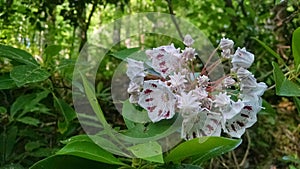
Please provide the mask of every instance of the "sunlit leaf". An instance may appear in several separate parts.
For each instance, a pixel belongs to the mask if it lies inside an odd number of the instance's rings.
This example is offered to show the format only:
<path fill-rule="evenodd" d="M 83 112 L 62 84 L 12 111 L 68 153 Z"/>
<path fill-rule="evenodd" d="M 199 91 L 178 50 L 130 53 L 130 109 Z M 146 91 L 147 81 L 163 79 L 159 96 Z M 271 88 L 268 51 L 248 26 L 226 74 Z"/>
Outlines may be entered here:
<path fill-rule="evenodd" d="M 0 57 L 4 57 L 18 62 L 21 63 L 28 65 L 34 66 L 38 66 L 38 64 L 31 54 L 23 50 L 19 49 L 9 46 L 1 45 L 0 43 Z"/>
<path fill-rule="evenodd" d="M 96 144 L 91 142 L 83 141 L 76 141 L 68 144 L 59 151 L 58 150 L 57 154 L 62 155 L 70 155 L 77 156 L 83 158 L 92 160 L 109 164 L 121 165 L 123 164 L 120 160 L 115 157 L 110 153 L 106 151 Z"/>
<path fill-rule="evenodd" d="M 178 163 L 182 161 L 187 158 L 191 157 L 194 161 L 195 162 L 200 163 L 206 160 L 230 151 L 236 148 L 243 141 L 240 139 L 232 139 L 221 137 L 203 137 L 201 138 L 196 138 L 182 143 L 170 151 L 170 152 L 165 158 L 165 162 L 169 163 L 170 162 Z"/>
<path fill-rule="evenodd" d="M 20 66 L 15 66 L 11 72 L 10 73 L 11 78 L 13 79 L 18 87 L 22 86 L 29 83 L 33 83 L 43 81 L 49 77 L 50 75 L 50 73 L 43 69 L 39 67 L 30 65 L 18 65 Z"/>
<path fill-rule="evenodd" d="M 128 146 L 128 150 L 130 150 L 137 158 L 141 158 L 150 161 L 160 163 L 164 163 L 164 162 L 162 154 L 162 149 L 160 145 L 156 142 L 149 142 L 145 143 L 139 144 L 129 147 Z"/>

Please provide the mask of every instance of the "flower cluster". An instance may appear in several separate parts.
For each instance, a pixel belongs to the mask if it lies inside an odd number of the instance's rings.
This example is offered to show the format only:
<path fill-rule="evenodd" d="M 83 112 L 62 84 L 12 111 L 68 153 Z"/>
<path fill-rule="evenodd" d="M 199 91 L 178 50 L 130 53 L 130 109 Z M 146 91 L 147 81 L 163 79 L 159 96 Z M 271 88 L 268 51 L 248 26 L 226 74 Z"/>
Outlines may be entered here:
<path fill-rule="evenodd" d="M 254 61 L 254 55 L 243 48 L 239 48 L 234 52 L 234 41 L 224 38 L 220 41 L 219 48 L 221 51 L 222 60 L 229 60 L 232 66 L 230 73 L 215 81 L 210 80 L 206 67 L 199 73 L 195 72 L 191 66 L 195 60 L 197 54 L 192 46 L 194 41 L 190 35 L 186 35 L 183 42 L 187 46 L 183 50 L 175 48 L 173 44 L 166 46 L 162 46 L 145 51 L 150 61 L 146 63 L 132 59 L 127 59 L 128 64 L 127 75 L 130 79 L 130 83 L 128 89 L 130 95 L 129 102 L 137 104 L 146 110 L 152 122 L 157 122 L 163 119 L 171 119 L 177 112 L 183 117 L 181 132 L 181 137 L 187 140 L 197 137 L 208 136 L 220 136 L 222 131 L 228 134 L 232 137 L 240 138 L 247 128 L 253 125 L 256 121 L 256 114 L 260 111 L 262 102 L 261 97 L 267 88 L 266 84 L 262 82 L 258 83 L 253 74 L 247 70 Z"/>

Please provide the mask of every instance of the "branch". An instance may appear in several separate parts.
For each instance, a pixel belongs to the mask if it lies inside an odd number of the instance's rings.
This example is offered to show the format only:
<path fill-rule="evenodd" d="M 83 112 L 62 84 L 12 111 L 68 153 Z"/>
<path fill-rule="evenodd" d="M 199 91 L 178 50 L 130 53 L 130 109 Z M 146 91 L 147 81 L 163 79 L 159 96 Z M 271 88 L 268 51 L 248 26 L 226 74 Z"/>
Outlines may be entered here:
<path fill-rule="evenodd" d="M 174 23 L 179 35 L 182 40 L 184 39 L 184 38 L 179 27 L 178 23 L 176 21 L 175 16 L 172 5 L 172 0 L 167 0 L 168 4 L 169 11 L 171 15 L 171 18 L 173 22 Z"/>
<path fill-rule="evenodd" d="M 88 20 L 86 24 L 86 30 L 88 30 L 91 20 L 92 17 L 94 12 L 95 12 L 96 8 L 98 4 L 98 1 L 99 0 L 95 1 L 92 7 L 92 9 L 88 17 Z"/>

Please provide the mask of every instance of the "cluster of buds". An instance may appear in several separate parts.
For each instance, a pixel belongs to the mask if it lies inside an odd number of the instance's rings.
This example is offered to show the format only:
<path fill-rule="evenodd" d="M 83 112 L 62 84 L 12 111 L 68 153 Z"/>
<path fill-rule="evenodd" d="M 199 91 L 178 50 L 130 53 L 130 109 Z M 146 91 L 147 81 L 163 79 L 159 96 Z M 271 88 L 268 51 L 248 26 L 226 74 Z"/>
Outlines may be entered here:
<path fill-rule="evenodd" d="M 261 96 L 267 88 L 266 84 L 262 82 L 258 83 L 253 74 L 247 70 L 254 61 L 254 55 L 243 48 L 239 48 L 234 52 L 234 41 L 223 38 L 220 42 L 218 49 L 222 50 L 221 55 L 223 60 L 230 60 L 232 67 L 229 74 L 225 75 L 218 80 L 212 81 L 209 78 L 206 65 L 203 67 L 201 72 L 194 72 L 194 68 L 193 63 L 197 55 L 195 49 L 191 47 L 194 41 L 190 35 L 186 35 L 183 42 L 186 47 L 184 50 L 176 49 L 173 44 L 166 46 L 162 46 L 145 51 L 150 62 L 143 62 L 128 58 L 128 68 L 126 73 L 130 80 L 128 91 L 130 95 L 129 101 L 140 106 L 146 110 L 152 122 L 157 122 L 164 119 L 170 119 L 177 113 L 183 117 L 181 132 L 181 137 L 187 140 L 204 136 L 220 136 L 222 131 L 233 137 L 240 138 L 248 127 L 252 126 L 257 120 L 256 115 L 260 111 L 262 102 Z"/>

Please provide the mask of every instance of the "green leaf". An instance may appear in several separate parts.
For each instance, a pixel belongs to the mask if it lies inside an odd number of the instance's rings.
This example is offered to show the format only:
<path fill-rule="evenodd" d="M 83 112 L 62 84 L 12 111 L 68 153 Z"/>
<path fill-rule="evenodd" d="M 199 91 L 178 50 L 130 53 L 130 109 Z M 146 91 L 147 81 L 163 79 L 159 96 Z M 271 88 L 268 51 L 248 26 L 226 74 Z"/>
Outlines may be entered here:
<path fill-rule="evenodd" d="M 298 111 L 299 117 L 300 115 L 300 99 L 296 97 L 293 97 L 294 102 Z"/>
<path fill-rule="evenodd" d="M 62 141 L 60 141 L 64 144 L 69 144 L 73 142 L 80 141 L 84 141 L 88 142 L 95 143 L 98 145 L 105 145 L 105 150 L 106 150 L 115 154 L 123 154 L 125 156 L 130 156 L 126 154 L 119 148 L 119 147 L 110 140 L 109 140 L 105 138 L 100 135 L 89 135 L 91 136 L 85 135 L 78 135 Z"/>
<path fill-rule="evenodd" d="M 177 146 L 172 150 L 170 152 L 165 158 L 165 162 L 167 163 L 171 162 L 178 163 L 189 157 L 191 157 L 196 161 L 194 162 L 199 162 L 199 163 L 211 158 L 222 154 L 230 151 L 236 148 L 243 141 L 240 139 L 232 139 L 221 137 L 202 137 L 200 138 L 196 138 L 182 143 Z"/>
<path fill-rule="evenodd" d="M 96 97 L 95 91 L 93 87 L 89 81 L 87 80 L 85 76 L 80 73 L 81 76 L 83 81 L 83 85 L 84 87 L 85 93 L 90 104 L 94 112 L 98 118 L 98 119 L 101 123 L 103 125 L 104 129 L 110 129 L 110 127 L 106 120 L 103 112 L 100 106 Z"/>
<path fill-rule="evenodd" d="M 49 77 L 51 75 L 47 71 L 39 67 L 30 65 L 22 65 L 18 66 L 15 66 L 11 72 L 10 73 L 11 78 L 13 79 L 18 87 L 22 86 L 28 83 L 33 83 L 43 81 Z"/>
<path fill-rule="evenodd" d="M 51 57 L 58 55 L 62 48 L 60 45 L 51 45 L 47 46 L 44 52 L 45 55 Z"/>
<path fill-rule="evenodd" d="M 10 156 L 13 151 L 14 147 L 16 143 L 16 139 L 18 131 L 17 125 L 12 127 L 8 128 L 8 130 L 4 130 L 0 135 L 0 155 L 1 161 L 6 161 L 6 159 Z"/>
<path fill-rule="evenodd" d="M 128 48 L 130 49 L 126 49 L 116 52 L 109 54 L 119 59 L 124 60 L 128 57 L 136 60 L 142 61 L 146 61 L 147 59 L 147 57 L 144 51 L 140 51 L 140 48 Z"/>
<path fill-rule="evenodd" d="M 129 129 L 123 132 L 124 135 L 129 136 L 133 138 L 148 138 L 150 137 L 154 139 L 156 136 L 161 138 L 167 136 L 172 133 L 179 129 L 179 128 L 171 126 L 176 122 L 175 121 L 177 117 L 173 117 L 172 119 L 166 120 L 162 120 L 156 123 L 150 123 L 146 125 L 138 123 L 132 128 Z"/>
<path fill-rule="evenodd" d="M 129 48 L 127 49 L 126 49 L 112 53 L 111 55 L 119 59 L 124 60 L 129 56 L 134 53 L 139 51 L 141 49 L 139 48 Z"/>
<path fill-rule="evenodd" d="M 128 151 L 129 150 L 138 158 L 139 158 L 150 161 L 160 163 L 164 163 L 163 157 L 162 154 L 162 149 L 160 145 L 156 142 L 147 142 L 149 143 L 144 143 L 135 145 L 130 147 L 128 147 Z"/>
<path fill-rule="evenodd" d="M 30 167 L 30 169 L 116 169 L 120 167 L 116 165 L 111 165 L 103 163 L 100 163 L 96 161 L 90 160 L 76 156 L 68 155 L 54 155 L 39 161 Z"/>
<path fill-rule="evenodd" d="M 30 94 L 24 95 L 19 96 L 12 105 L 10 109 L 10 113 L 11 117 L 21 117 L 27 113 L 32 111 L 36 109 L 37 105 L 40 101 L 48 96 L 49 92 L 50 91 L 42 91 L 42 92 Z M 18 114 L 19 110 L 20 111 L 23 110 L 22 112 Z M 38 107 L 40 111 L 41 108 L 42 107 Z"/>
<path fill-rule="evenodd" d="M 7 113 L 7 109 L 5 107 L 1 106 L 0 107 L 0 115 L 3 115 Z"/>
<path fill-rule="evenodd" d="M 58 129 L 60 133 L 63 133 L 67 131 L 70 123 L 72 123 L 70 122 L 76 118 L 76 114 L 73 108 L 63 100 L 62 99 L 58 99 L 55 95 L 53 95 L 54 101 L 54 105 L 56 108 L 60 110 L 60 111 L 64 117 L 64 121 L 59 121 L 58 124 Z"/>
<path fill-rule="evenodd" d="M 164 164 L 163 169 L 204 169 L 201 167 L 196 165 L 186 164 L 167 164 L 169 165 L 165 165 Z"/>
<path fill-rule="evenodd" d="M 292 51 L 294 59 L 295 66 L 296 70 L 299 66 L 300 64 L 300 27 L 299 27 L 293 32 L 292 41 Z"/>
<path fill-rule="evenodd" d="M 297 84 L 290 81 L 285 77 L 283 73 L 280 69 L 277 63 L 274 62 L 272 63 L 273 67 L 273 74 L 276 86 L 275 88 L 276 90 L 276 94 L 280 96 L 300 96 L 300 86 Z"/>
<path fill-rule="evenodd" d="M 61 141 L 60 142 L 64 144 L 69 144 L 73 142 L 79 141 L 83 141 L 92 142 L 91 138 L 87 135 L 77 135 L 75 136 L 74 136 L 65 140 Z"/>
<path fill-rule="evenodd" d="M 267 50 L 265 51 L 267 51 L 276 58 L 280 61 L 284 63 L 284 61 L 280 56 L 279 54 L 278 54 L 263 42 L 256 38 L 252 37 L 253 38 L 250 38 L 255 40 Z"/>
<path fill-rule="evenodd" d="M 10 74 L 6 74 L 0 77 L 0 90 L 6 89 L 10 89 L 16 87 L 16 85 L 14 81 L 9 75 Z"/>
<path fill-rule="evenodd" d="M 100 147 L 96 144 L 92 142 L 82 141 L 75 141 L 68 144 L 59 151 L 56 153 L 59 155 L 72 155 L 87 159 L 88 159 L 104 163 L 118 165 L 123 165 L 123 164 L 120 160 L 115 157 L 110 153 L 106 151 Z"/>
<path fill-rule="evenodd" d="M 16 120 L 25 124 L 32 125 L 37 127 L 40 122 L 39 119 L 33 118 L 34 117 L 25 116 L 27 117 L 23 117 L 16 119 Z"/>
<path fill-rule="evenodd" d="M 138 123 L 142 123 L 151 122 L 150 118 L 148 116 L 147 111 L 139 111 L 134 105 L 129 102 L 129 100 L 127 100 L 123 103 L 122 112 L 123 117 L 131 121 Z"/>
<path fill-rule="evenodd" d="M 42 144 L 38 141 L 32 141 L 27 143 L 26 142 L 25 149 L 27 151 L 32 151 L 42 146 L 44 144 Z"/>
<path fill-rule="evenodd" d="M 0 57 L 4 57 L 18 62 L 21 63 L 28 65 L 34 66 L 38 66 L 38 64 L 31 54 L 23 50 L 15 48 L 10 46 L 0 45 Z"/>
<path fill-rule="evenodd" d="M 24 169 L 24 167 L 19 164 L 7 164 L 9 165 L 2 166 L 1 169 Z"/>

